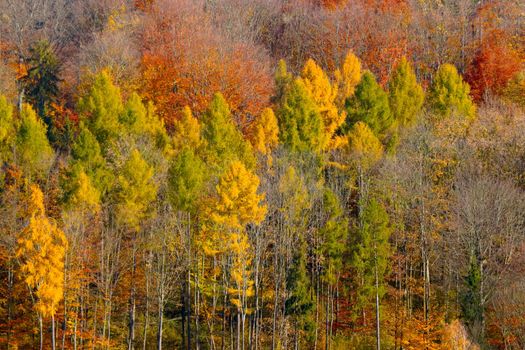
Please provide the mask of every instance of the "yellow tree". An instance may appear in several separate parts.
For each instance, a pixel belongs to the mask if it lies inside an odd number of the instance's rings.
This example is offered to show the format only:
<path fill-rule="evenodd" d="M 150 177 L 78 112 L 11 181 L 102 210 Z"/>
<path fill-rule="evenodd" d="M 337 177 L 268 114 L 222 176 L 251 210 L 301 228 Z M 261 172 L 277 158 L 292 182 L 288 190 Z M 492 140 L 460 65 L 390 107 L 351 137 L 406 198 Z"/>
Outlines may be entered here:
<path fill-rule="evenodd" d="M 327 142 L 322 149 L 332 149 L 340 146 L 339 138 L 334 136 L 335 132 L 344 122 L 346 117 L 345 113 L 339 113 L 335 103 L 338 92 L 337 85 L 332 85 L 328 77 L 321 67 L 316 64 L 311 58 L 306 62 L 301 74 L 301 78 L 310 97 L 317 106 L 323 122 Z"/>
<path fill-rule="evenodd" d="M 356 87 L 359 83 L 361 79 L 361 63 L 358 57 L 353 54 L 352 52 L 348 52 L 340 69 L 337 69 L 334 74 L 336 83 L 338 87 L 338 92 L 336 101 L 339 108 L 343 108 L 345 103 L 346 99 L 353 96 Z"/>
<path fill-rule="evenodd" d="M 269 155 L 271 151 L 278 143 L 278 122 L 276 116 L 271 108 L 265 108 L 260 115 L 250 126 L 248 133 L 248 138 L 255 150 L 264 155 Z"/>
<path fill-rule="evenodd" d="M 27 205 L 28 223 L 20 233 L 16 255 L 21 261 L 21 271 L 27 284 L 34 292 L 36 297 L 35 310 L 38 314 L 40 330 L 40 349 L 43 349 L 42 318 L 52 316 L 52 348 L 55 349 L 55 323 L 54 318 L 59 302 L 63 299 L 64 277 L 64 259 L 68 244 L 67 240 L 64 234 L 51 219 L 46 216 L 44 205 L 44 195 L 37 185 L 31 185 Z"/>
<path fill-rule="evenodd" d="M 247 298 L 253 295 L 253 282 L 250 269 L 252 257 L 251 248 L 246 231 L 246 225 L 251 224 L 260 224 L 264 219 L 267 210 L 266 205 L 262 204 L 265 195 L 256 193 L 260 182 L 258 177 L 247 169 L 241 161 L 233 161 L 228 169 L 220 179 L 216 187 L 216 195 L 212 202 L 209 215 L 215 234 L 215 239 L 220 240 L 214 244 L 220 248 L 214 252 L 229 253 L 225 258 L 231 261 L 229 268 L 229 281 L 231 285 L 228 289 L 232 304 L 237 308 L 237 349 L 241 348 L 241 339 L 244 343 L 244 327 L 247 310 Z M 241 338 L 241 326 L 243 333 Z"/>
<path fill-rule="evenodd" d="M 175 121 L 173 126 L 172 139 L 173 145 L 176 152 L 180 152 L 183 148 L 188 148 L 196 152 L 200 149 L 203 144 L 203 141 L 201 135 L 201 131 L 202 127 L 200 123 L 193 115 L 190 107 L 187 106 L 183 109 L 181 118 Z"/>

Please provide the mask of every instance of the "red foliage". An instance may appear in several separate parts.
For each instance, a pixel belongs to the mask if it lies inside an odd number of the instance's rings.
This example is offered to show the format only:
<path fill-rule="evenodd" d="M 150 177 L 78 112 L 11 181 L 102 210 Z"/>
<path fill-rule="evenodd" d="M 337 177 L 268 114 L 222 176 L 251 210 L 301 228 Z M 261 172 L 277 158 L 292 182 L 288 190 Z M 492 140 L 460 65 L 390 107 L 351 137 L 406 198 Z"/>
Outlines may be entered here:
<path fill-rule="evenodd" d="M 474 59 L 468 68 L 466 78 L 471 86 L 471 94 L 477 101 L 481 100 L 486 93 L 499 93 L 513 76 L 521 70 L 522 62 L 518 53 L 512 48 L 509 38 L 501 31 L 495 30 L 486 36 L 480 46 Z"/>

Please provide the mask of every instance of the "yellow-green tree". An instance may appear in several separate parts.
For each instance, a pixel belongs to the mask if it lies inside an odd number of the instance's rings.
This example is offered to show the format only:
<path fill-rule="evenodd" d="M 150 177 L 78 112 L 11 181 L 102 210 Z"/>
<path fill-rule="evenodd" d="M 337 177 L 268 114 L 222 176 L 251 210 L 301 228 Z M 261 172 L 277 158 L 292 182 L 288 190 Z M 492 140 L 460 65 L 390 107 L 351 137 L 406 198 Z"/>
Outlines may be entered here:
<path fill-rule="evenodd" d="M 40 118 L 38 118 L 35 112 L 30 105 L 24 104 L 22 108 L 20 126 L 16 134 L 17 160 L 28 177 L 37 176 L 44 176 L 48 171 L 52 164 L 54 152 L 50 145 L 46 135 L 47 135 L 46 127 Z"/>
<path fill-rule="evenodd" d="M 15 130 L 15 124 L 13 116 L 13 106 L 8 102 L 6 97 L 0 94 L 0 163 L 11 158 L 11 148 L 14 140 Z"/>
<path fill-rule="evenodd" d="M 454 65 L 448 64 L 442 64 L 439 68 L 434 77 L 428 96 L 428 103 L 431 109 L 443 117 L 447 117 L 454 113 L 458 113 L 463 116 L 469 118 L 474 118 L 476 111 L 475 105 L 470 96 L 470 87 L 468 83 L 464 81 Z"/>
<path fill-rule="evenodd" d="M 64 234 L 52 220 L 46 216 L 43 193 L 37 185 L 31 185 L 27 202 L 28 223 L 20 233 L 17 243 L 18 247 L 16 253 L 21 262 L 20 270 L 26 283 L 34 292 L 36 297 L 35 310 L 39 314 L 40 332 L 40 347 L 43 348 L 42 318 L 52 316 L 52 345 L 55 349 L 54 318 L 59 302 L 63 299 L 64 277 L 64 259 L 68 244 L 67 240 Z"/>
<path fill-rule="evenodd" d="M 188 148 L 196 152 L 198 152 L 204 144 L 201 134 L 202 127 L 199 121 L 194 117 L 190 108 L 187 106 L 183 108 L 181 119 L 174 121 L 172 136 L 173 147 L 176 152 L 180 152 L 183 148 Z"/>
<path fill-rule="evenodd" d="M 357 122 L 348 133 L 348 142 L 347 149 L 352 161 L 357 167 L 363 171 L 367 170 L 378 161 L 380 160 L 383 154 L 383 146 L 379 140 L 365 122 Z"/>

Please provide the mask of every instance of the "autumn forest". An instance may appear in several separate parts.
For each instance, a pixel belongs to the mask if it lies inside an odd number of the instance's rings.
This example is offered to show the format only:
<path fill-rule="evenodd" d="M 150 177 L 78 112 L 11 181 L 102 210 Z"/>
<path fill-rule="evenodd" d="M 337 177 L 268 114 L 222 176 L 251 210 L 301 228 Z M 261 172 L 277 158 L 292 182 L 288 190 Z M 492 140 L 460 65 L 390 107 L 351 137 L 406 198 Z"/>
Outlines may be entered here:
<path fill-rule="evenodd" d="M 0 0 L 0 349 L 51 349 L 344 350 L 348 349 L 439 350 L 525 350 L 525 1 L 517 0 Z"/>

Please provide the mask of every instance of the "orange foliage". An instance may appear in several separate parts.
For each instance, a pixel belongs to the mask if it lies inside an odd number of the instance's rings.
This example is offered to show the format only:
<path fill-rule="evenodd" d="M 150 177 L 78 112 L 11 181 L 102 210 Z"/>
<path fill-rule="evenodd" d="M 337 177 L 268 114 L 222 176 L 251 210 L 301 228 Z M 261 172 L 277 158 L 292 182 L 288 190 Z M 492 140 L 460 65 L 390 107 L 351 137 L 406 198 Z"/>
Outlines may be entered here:
<path fill-rule="evenodd" d="M 144 97 L 154 102 L 158 108 L 158 113 L 165 121 L 167 126 L 171 127 L 173 121 L 184 106 L 189 106 L 197 115 L 203 112 L 214 94 L 220 91 L 225 96 L 238 123 L 244 128 L 251 116 L 259 115 L 263 108 L 268 106 L 272 88 L 269 59 L 257 46 L 243 41 L 227 38 L 212 27 L 210 18 L 200 7 L 187 0 L 160 2 L 155 5 L 145 22 L 143 34 L 142 83 Z"/>
<path fill-rule="evenodd" d="M 523 62 L 518 53 L 511 45 L 509 38 L 504 32 L 498 30 L 494 30 L 486 36 L 479 48 L 477 53 L 467 71 L 466 78 L 471 87 L 471 93 L 475 100 L 481 100 L 486 93 L 499 93 L 507 84 L 521 69 Z"/>

